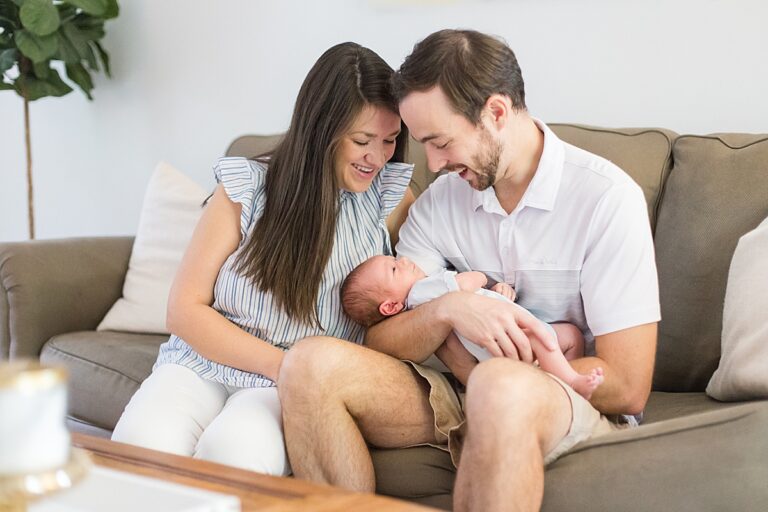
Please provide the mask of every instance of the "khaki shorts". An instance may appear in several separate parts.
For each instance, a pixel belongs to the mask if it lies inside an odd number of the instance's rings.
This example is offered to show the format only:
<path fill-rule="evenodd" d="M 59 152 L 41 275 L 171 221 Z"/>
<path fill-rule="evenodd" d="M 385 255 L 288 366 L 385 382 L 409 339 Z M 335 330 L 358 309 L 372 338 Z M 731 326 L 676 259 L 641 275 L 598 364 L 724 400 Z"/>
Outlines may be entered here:
<path fill-rule="evenodd" d="M 403 361 L 412 367 L 416 373 L 426 380 L 430 388 L 429 401 L 434 412 L 435 422 L 435 434 L 438 444 L 429 445 L 449 452 L 454 465 L 458 466 L 466 428 L 464 409 L 465 394 L 462 385 L 450 374 L 445 374 L 430 367 L 407 361 Z M 629 427 L 628 425 L 613 422 L 599 412 L 583 397 L 557 377 L 548 373 L 543 372 L 561 385 L 569 398 L 572 409 L 572 422 L 568 434 L 544 457 L 544 465 L 550 464 L 573 449 L 576 445 L 591 438 Z"/>

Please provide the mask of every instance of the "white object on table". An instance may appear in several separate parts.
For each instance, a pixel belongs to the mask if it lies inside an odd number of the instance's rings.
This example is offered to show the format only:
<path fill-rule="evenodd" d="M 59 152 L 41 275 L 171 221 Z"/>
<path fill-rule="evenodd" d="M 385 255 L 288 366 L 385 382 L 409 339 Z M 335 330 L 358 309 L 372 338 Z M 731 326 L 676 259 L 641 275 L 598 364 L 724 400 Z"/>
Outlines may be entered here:
<path fill-rule="evenodd" d="M 101 467 L 94 467 L 86 477 L 74 487 L 54 494 L 30 504 L 28 512 L 128 512 L 240 512 L 241 507 L 240 499 L 236 496 L 223 494 L 147 477 Z"/>
<path fill-rule="evenodd" d="M 70 456 L 70 436 L 65 424 L 67 398 L 66 371 L 61 368 L 46 367 L 31 361 L 0 363 L 0 476 L 32 475 L 56 469 L 66 464 Z"/>

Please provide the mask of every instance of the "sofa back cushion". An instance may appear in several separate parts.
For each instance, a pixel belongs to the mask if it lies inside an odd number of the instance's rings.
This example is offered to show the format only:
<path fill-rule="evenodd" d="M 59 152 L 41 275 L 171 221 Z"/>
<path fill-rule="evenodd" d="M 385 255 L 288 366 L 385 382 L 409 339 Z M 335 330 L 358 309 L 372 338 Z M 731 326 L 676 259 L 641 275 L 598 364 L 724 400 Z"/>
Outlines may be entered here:
<path fill-rule="evenodd" d="M 247 135 L 241 136 L 234 140 L 226 150 L 225 156 L 235 156 L 249 158 L 256 157 L 273 149 L 282 138 L 284 134 L 277 134 L 273 135 Z"/>
<path fill-rule="evenodd" d="M 673 166 L 662 193 L 655 235 L 656 254 L 660 285 L 660 297 L 662 313 L 653 388 L 658 391 L 703 391 L 718 364 L 724 299 L 729 266 L 739 238 L 756 227 L 768 214 L 768 135 L 728 134 L 716 134 L 708 136 L 681 135 L 673 145 Z"/>
<path fill-rule="evenodd" d="M 582 125 L 553 123 L 548 126 L 563 140 L 573 145 L 608 159 L 628 173 L 643 189 L 648 207 L 648 212 L 652 229 L 655 229 L 656 215 L 661 190 L 671 165 L 672 143 L 678 135 L 668 130 L 653 128 L 610 129 Z"/>

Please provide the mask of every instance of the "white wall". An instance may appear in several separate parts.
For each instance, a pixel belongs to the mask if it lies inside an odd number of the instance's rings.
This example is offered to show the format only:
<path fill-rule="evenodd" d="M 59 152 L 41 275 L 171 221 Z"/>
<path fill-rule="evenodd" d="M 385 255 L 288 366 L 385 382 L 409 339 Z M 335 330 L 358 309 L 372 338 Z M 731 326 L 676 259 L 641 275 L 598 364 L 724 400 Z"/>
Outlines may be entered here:
<path fill-rule="evenodd" d="M 395 68 L 418 40 L 441 27 L 467 27 L 504 36 L 517 54 L 526 80 L 530 112 L 547 121 L 568 121 L 610 126 L 660 126 L 691 133 L 722 131 L 768 132 L 768 68 L 766 64 L 768 4 L 760 0 L 691 0 L 630 2 L 618 0 L 399 1 L 395 0 L 320 1 L 210 0 L 122 0 L 120 17 L 108 24 L 106 44 L 113 62 L 113 79 L 97 77 L 93 103 L 77 92 L 63 98 L 44 99 L 31 104 L 38 238 L 135 234 L 144 189 L 156 161 L 165 158 L 208 189 L 213 187 L 210 166 L 235 136 L 245 133 L 272 133 L 284 130 L 302 78 L 319 55 L 332 44 L 352 39 L 379 52 Z M 0 240 L 26 239 L 26 197 L 22 102 L 12 92 L 1 92 L 0 97 Z"/>

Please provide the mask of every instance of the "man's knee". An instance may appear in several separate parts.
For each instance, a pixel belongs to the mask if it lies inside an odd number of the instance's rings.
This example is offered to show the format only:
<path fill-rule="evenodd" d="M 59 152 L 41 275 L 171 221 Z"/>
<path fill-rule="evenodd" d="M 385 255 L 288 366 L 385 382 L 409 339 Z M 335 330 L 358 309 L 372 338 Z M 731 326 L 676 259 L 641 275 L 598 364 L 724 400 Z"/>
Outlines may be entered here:
<path fill-rule="evenodd" d="M 467 400 L 468 416 L 472 411 L 481 415 L 490 414 L 497 414 L 501 411 L 515 411 L 516 415 L 520 415 L 535 408 L 537 391 L 537 385 L 544 376 L 541 371 L 525 363 L 503 358 L 492 358 L 479 364 L 470 375 L 467 385 Z"/>
<path fill-rule="evenodd" d="M 285 354 L 282 362 L 277 383 L 281 400 L 289 399 L 296 393 L 304 395 L 320 392 L 329 381 L 342 378 L 341 373 L 345 365 L 345 356 L 352 347 L 348 342 L 329 337 L 310 337 L 299 341 Z"/>

